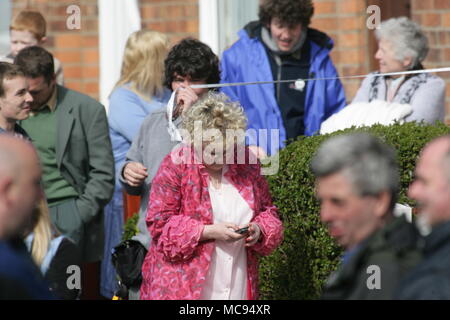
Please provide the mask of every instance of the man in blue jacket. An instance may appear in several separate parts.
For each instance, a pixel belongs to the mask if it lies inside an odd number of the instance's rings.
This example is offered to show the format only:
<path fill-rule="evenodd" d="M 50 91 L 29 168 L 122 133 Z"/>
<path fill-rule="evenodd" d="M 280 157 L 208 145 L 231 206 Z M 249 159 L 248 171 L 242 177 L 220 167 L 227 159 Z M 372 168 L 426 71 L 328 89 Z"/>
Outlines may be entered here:
<path fill-rule="evenodd" d="M 239 33 L 240 39 L 230 48 L 223 53 L 221 65 L 222 83 L 263 81 L 337 77 L 337 72 L 329 56 L 334 43 L 326 34 L 308 27 L 314 11 L 312 0 L 263 0 L 259 9 L 259 21 L 250 22 Z M 249 137 L 249 143 L 258 145 L 271 155 L 285 146 L 285 141 L 304 135 L 312 135 L 318 131 L 322 122 L 345 106 L 345 95 L 341 82 L 337 80 L 300 81 L 285 83 L 223 87 L 222 91 L 234 100 L 239 100 L 243 106 L 249 119 L 249 129 L 256 129 L 256 134 Z M 279 139 L 268 140 L 273 129 L 279 130 Z M 268 129 L 267 134 L 259 129 Z"/>

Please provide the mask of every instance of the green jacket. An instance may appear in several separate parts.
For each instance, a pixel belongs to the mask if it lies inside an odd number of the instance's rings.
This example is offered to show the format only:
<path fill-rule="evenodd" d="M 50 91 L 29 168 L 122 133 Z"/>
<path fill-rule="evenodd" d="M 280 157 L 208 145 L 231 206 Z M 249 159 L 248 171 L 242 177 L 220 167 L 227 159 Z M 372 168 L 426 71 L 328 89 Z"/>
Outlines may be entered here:
<path fill-rule="evenodd" d="M 336 272 L 331 275 L 324 287 L 322 299 L 329 300 L 381 300 L 392 299 L 394 291 L 402 277 L 413 267 L 420 261 L 420 252 L 417 243 L 418 243 L 419 235 L 413 224 L 408 222 L 403 217 L 396 218 L 365 240 L 353 255 L 345 264 L 341 264 Z"/>
<path fill-rule="evenodd" d="M 79 196 L 76 202 L 80 217 L 83 223 L 84 248 L 81 248 L 83 255 L 83 261 L 96 261 L 102 258 L 104 237 L 103 232 L 103 208 L 112 198 L 114 187 L 114 161 L 109 133 L 108 123 L 105 108 L 95 100 L 85 95 L 58 85 L 57 90 L 57 135 L 56 150 L 57 164 L 63 177 L 77 190 Z M 63 220 L 56 224 L 65 224 Z"/>

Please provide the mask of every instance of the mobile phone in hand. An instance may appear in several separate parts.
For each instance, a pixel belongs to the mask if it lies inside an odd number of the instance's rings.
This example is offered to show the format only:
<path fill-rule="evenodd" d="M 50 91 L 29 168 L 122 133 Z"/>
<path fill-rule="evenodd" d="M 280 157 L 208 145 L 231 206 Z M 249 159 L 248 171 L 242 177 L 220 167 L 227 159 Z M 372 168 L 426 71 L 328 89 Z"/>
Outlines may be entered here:
<path fill-rule="evenodd" d="M 235 232 L 240 234 L 244 234 L 248 232 L 249 227 L 248 226 L 243 228 L 242 228 L 235 231 Z"/>

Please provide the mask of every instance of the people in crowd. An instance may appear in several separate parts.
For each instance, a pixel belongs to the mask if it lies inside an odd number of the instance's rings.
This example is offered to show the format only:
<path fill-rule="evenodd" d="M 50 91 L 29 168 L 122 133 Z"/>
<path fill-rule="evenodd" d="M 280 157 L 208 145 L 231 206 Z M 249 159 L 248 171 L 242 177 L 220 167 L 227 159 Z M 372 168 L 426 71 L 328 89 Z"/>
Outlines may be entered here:
<path fill-rule="evenodd" d="M 27 140 L 21 139 L 8 134 L 0 134 L 0 299 L 51 299 L 52 297 L 47 286 L 27 251 L 21 238 L 31 223 L 32 210 L 42 196 L 40 185 L 41 173 L 38 157 L 34 148 Z"/>
<path fill-rule="evenodd" d="M 18 66 L 5 62 L 0 62 L 0 133 L 8 133 L 22 137 L 28 137 L 27 133 L 16 122 L 28 118 L 30 111 L 30 106 L 33 99 L 29 92 L 27 82 L 24 74 Z"/>
<path fill-rule="evenodd" d="M 322 299 L 377 299 L 392 299 L 394 291 L 402 276 L 418 262 L 420 255 L 417 245 L 418 235 L 413 225 L 405 220 L 404 216 L 397 218 L 393 217 L 393 211 L 399 191 L 399 175 L 394 150 L 370 135 L 362 133 L 334 136 L 321 145 L 311 161 L 311 169 L 316 178 L 316 192 L 320 205 L 320 218 L 328 229 L 329 233 L 345 251 L 340 266 L 327 280 L 322 293 Z"/>
<path fill-rule="evenodd" d="M 123 229 L 123 190 L 118 178 L 127 153 L 133 140 L 137 134 L 142 122 L 147 115 L 154 111 L 165 107 L 170 97 L 170 90 L 163 87 L 164 73 L 164 63 L 169 47 L 169 41 L 167 36 L 159 32 L 147 30 L 140 30 L 131 34 L 126 43 L 121 70 L 121 75 L 110 96 L 108 117 L 110 134 L 115 162 L 116 180 L 113 200 L 105 207 L 105 239 L 104 258 L 102 262 L 101 285 L 101 292 L 103 296 L 111 298 L 116 290 L 116 274 L 109 258 L 111 251 L 120 241 Z"/>
<path fill-rule="evenodd" d="M 375 57 L 379 62 L 379 71 L 369 74 L 362 83 L 352 103 L 384 101 L 389 103 L 406 104 L 410 105 L 412 111 L 404 117 L 404 121 L 422 121 L 433 124 L 437 121 L 443 121 L 445 110 L 445 83 L 441 78 L 429 73 L 422 73 L 406 75 L 393 75 L 379 76 L 380 73 L 391 73 L 425 69 L 422 64 L 429 50 L 428 41 L 424 33 L 420 28 L 418 24 L 405 17 L 399 17 L 383 21 L 375 31 L 378 47 Z"/>
<path fill-rule="evenodd" d="M 34 46 L 43 46 L 47 41 L 46 33 L 47 31 L 47 27 L 46 20 L 40 12 L 31 10 L 22 10 L 12 21 L 10 27 L 10 52 L 6 56 L 0 57 L 0 61 L 12 63 L 20 50 L 27 47 Z M 61 62 L 56 58 L 54 58 L 54 62 L 56 81 L 59 85 L 64 85 L 64 77 Z"/>
<path fill-rule="evenodd" d="M 132 239 L 140 242 L 147 250 L 150 245 L 150 236 L 145 222 L 150 191 L 153 179 L 164 157 L 180 142 L 177 138 L 176 131 L 180 126 L 182 110 L 188 110 L 208 89 L 193 89 L 189 85 L 198 84 L 211 84 L 218 83 L 220 79 L 219 60 L 209 46 L 195 39 L 188 38 L 180 41 L 170 50 L 165 61 L 165 78 L 164 83 L 165 87 L 177 93 L 174 101 L 176 106 L 172 113 L 166 107 L 156 110 L 145 118 L 126 156 L 125 162 L 120 171 L 120 180 L 124 188 L 129 194 L 141 196 L 138 226 L 138 234 Z M 132 287 L 129 291 L 129 299 L 139 299 L 139 287 Z"/>
<path fill-rule="evenodd" d="M 450 300 L 450 136 L 448 135 L 433 140 L 425 147 L 420 156 L 415 171 L 415 179 L 409 188 L 409 197 L 417 201 L 419 211 L 417 219 L 424 241 L 422 248 L 423 257 L 421 262 L 407 275 L 399 286 L 395 296 L 397 299 L 418 300 Z"/>
<path fill-rule="evenodd" d="M 262 0 L 259 10 L 259 21 L 250 22 L 239 33 L 239 40 L 230 48 L 224 51 L 221 63 L 222 83 L 290 80 L 295 79 L 322 78 L 336 77 L 337 73 L 329 54 L 333 47 L 333 41 L 324 33 L 309 27 L 314 11 L 312 0 Z M 273 154 L 285 145 L 286 140 L 294 139 L 301 135 L 313 136 L 320 128 L 320 123 L 345 106 L 345 94 L 340 80 L 303 81 L 258 85 L 233 86 L 221 88 L 223 92 L 233 99 L 241 103 L 249 120 L 249 128 L 257 131 L 254 137 L 250 137 L 248 143 L 262 148 L 269 154 Z M 275 135 L 271 136 L 271 130 L 277 130 L 279 138 Z M 266 134 L 259 129 L 268 130 Z"/>
<path fill-rule="evenodd" d="M 29 229 L 25 235 L 25 243 L 35 263 L 39 268 L 41 273 L 45 278 L 53 295 L 59 299 L 72 300 L 80 297 L 81 287 L 78 288 L 67 285 L 68 279 L 71 274 L 69 271 L 75 266 L 80 268 L 81 262 L 81 257 L 78 247 L 69 239 L 58 232 L 51 222 L 48 207 L 45 198 L 42 198 L 33 211 L 32 216 L 32 221 Z"/>
<path fill-rule="evenodd" d="M 141 289 L 141 299 L 175 299 L 179 300 L 190 299 L 238 300 L 258 298 L 258 256 L 267 255 L 278 246 L 282 239 L 282 225 L 271 199 L 268 184 L 260 172 L 260 165 L 255 161 L 251 164 L 251 153 L 244 145 L 243 137 L 240 146 L 234 134 L 230 135 L 230 131 L 243 133 L 246 127 L 246 119 L 243 109 L 237 104 L 229 102 L 225 94 L 207 93 L 189 109 L 184 110 L 182 123 L 184 129 L 192 139 L 185 139 L 183 144 L 165 157 L 152 183 L 146 222 L 151 235 L 151 244 L 142 268 L 143 282 Z M 179 161 L 175 160 L 178 154 L 186 155 Z M 244 161 L 237 162 L 240 155 Z"/>
<path fill-rule="evenodd" d="M 21 121 L 21 125 L 30 136 L 38 152 L 43 170 L 43 185 L 48 203 L 52 222 L 61 233 L 71 239 L 80 249 L 82 262 L 93 263 L 88 269 L 98 273 L 103 253 L 104 230 L 103 217 L 103 209 L 112 197 L 114 185 L 114 163 L 105 108 L 95 100 L 85 95 L 56 84 L 56 80 L 52 55 L 41 47 L 33 46 L 21 50 L 15 58 L 15 63 L 21 67 L 27 79 L 30 92 L 34 100 L 31 105 L 32 114 L 28 119 Z"/>

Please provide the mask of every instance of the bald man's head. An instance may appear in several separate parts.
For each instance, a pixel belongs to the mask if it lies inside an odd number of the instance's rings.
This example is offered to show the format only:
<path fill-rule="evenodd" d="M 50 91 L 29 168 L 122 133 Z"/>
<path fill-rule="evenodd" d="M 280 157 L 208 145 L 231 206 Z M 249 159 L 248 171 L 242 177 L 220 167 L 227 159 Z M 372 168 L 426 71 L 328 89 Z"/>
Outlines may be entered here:
<path fill-rule="evenodd" d="M 409 188 L 409 196 L 417 201 L 424 221 L 433 226 L 450 220 L 450 135 L 448 135 L 434 140 L 427 145 L 422 152 L 416 167 L 416 178 Z"/>
<path fill-rule="evenodd" d="M 5 239 L 19 235 L 28 226 L 33 208 L 42 195 L 40 184 L 41 175 L 41 171 L 37 154 L 33 147 L 28 141 L 5 134 L 0 134 L 0 239 Z"/>

